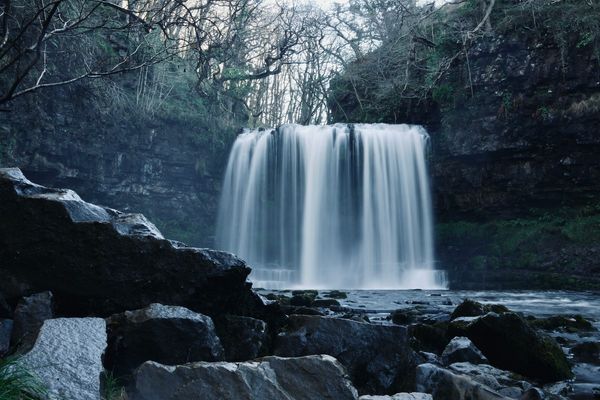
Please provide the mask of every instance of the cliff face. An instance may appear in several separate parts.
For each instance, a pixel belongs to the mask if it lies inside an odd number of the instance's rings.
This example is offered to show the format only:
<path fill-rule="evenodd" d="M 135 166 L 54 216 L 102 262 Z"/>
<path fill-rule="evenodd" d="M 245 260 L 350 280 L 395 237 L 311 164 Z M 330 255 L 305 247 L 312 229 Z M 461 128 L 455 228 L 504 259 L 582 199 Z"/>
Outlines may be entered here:
<path fill-rule="evenodd" d="M 597 131 L 600 120 L 600 63 L 590 47 L 580 47 L 576 44 L 561 50 L 552 40 L 540 41 L 519 35 L 506 37 L 501 36 L 479 41 L 469 53 L 469 66 L 465 60 L 455 67 L 454 81 L 443 84 L 451 90 L 466 93 L 464 101 L 441 105 L 440 119 L 425 121 L 430 128 L 434 150 L 432 162 L 432 171 L 438 216 L 443 219 L 454 219 L 463 215 L 486 214 L 515 216 L 536 208 L 583 205 L 598 199 L 600 192 L 600 160 L 597 155 L 600 148 L 600 136 Z"/>
<path fill-rule="evenodd" d="M 0 166 L 20 167 L 27 176 L 43 185 L 74 188 L 85 200 L 126 211 L 135 210 L 147 214 L 169 237 L 199 246 L 212 246 L 221 176 L 227 156 L 226 132 L 221 133 L 221 142 L 214 140 L 208 129 L 180 119 L 157 118 L 150 122 L 137 119 L 97 113 L 84 94 L 73 97 L 73 93 L 58 91 L 55 98 L 47 101 L 19 102 L 11 111 L 0 116 Z"/>
<path fill-rule="evenodd" d="M 451 286 L 471 288 L 600 288 L 598 255 L 600 251 L 600 153 L 600 61 L 590 46 L 583 46 L 575 41 L 561 48 L 548 38 L 544 40 L 516 34 L 480 40 L 469 54 L 469 66 L 465 60 L 454 68 L 452 79 L 444 84 L 455 92 L 467 93 L 464 100 L 440 106 L 439 119 L 426 121 L 430 127 L 433 149 L 431 169 L 438 224 L 437 253 L 441 266 L 449 269 Z"/>

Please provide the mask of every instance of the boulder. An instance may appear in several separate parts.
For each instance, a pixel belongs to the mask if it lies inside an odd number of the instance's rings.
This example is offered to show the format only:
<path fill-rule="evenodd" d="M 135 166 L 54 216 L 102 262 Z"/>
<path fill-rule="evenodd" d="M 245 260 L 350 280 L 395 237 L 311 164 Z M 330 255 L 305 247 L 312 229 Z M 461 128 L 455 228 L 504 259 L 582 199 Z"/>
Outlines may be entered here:
<path fill-rule="evenodd" d="M 391 394 L 412 389 L 417 355 L 409 346 L 407 331 L 406 327 L 376 325 L 338 318 L 292 315 L 286 331 L 277 336 L 274 353 L 279 356 L 294 357 L 315 354 L 327 354 L 337 358 L 347 369 L 354 383 L 362 394 Z"/>
<path fill-rule="evenodd" d="M 22 298 L 17 305 L 14 311 L 14 322 L 11 341 L 13 346 L 18 346 L 23 352 L 31 349 L 41 327 L 46 320 L 53 318 L 53 296 L 51 292 L 43 292 Z"/>
<path fill-rule="evenodd" d="M 502 395 L 488 387 L 474 380 L 467 376 L 459 375 L 441 367 L 431 364 L 420 364 L 416 370 L 416 389 L 421 392 L 431 393 L 434 399 L 439 400 L 508 400 L 509 398 Z"/>
<path fill-rule="evenodd" d="M 231 316 L 226 316 L 215 320 L 217 332 L 225 351 L 225 361 L 244 361 L 254 359 L 260 356 L 265 355 L 268 349 L 270 338 L 267 329 L 267 324 L 263 321 L 249 317 Z"/>
<path fill-rule="evenodd" d="M 430 394 L 415 392 L 410 393 L 399 393 L 392 395 L 368 395 L 360 396 L 358 400 L 433 400 L 433 398 Z"/>
<path fill-rule="evenodd" d="M 146 361 L 150 360 L 167 364 L 181 364 L 194 361 L 212 361 L 223 360 L 224 351 L 211 318 L 194 312 L 186 308 L 177 306 L 166 306 L 159 304 L 152 304 L 146 308 L 114 315 L 107 319 L 109 336 L 109 342 L 106 360 L 107 367 L 118 377 L 128 378 L 133 370 Z"/>
<path fill-rule="evenodd" d="M 466 299 L 458 305 L 452 313 L 450 317 L 452 320 L 461 317 L 471 317 L 480 316 L 490 312 L 500 313 L 509 312 L 509 309 L 502 305 L 490 304 L 483 304 L 470 299 Z"/>
<path fill-rule="evenodd" d="M 347 293 L 342 291 L 336 290 L 332 290 L 323 294 L 323 297 L 335 299 L 346 299 L 347 297 Z"/>
<path fill-rule="evenodd" d="M 454 337 L 446 347 L 442 353 L 441 360 L 444 365 L 452 364 L 458 362 L 468 362 L 475 364 L 488 363 L 487 359 L 475 345 L 466 337 Z"/>
<path fill-rule="evenodd" d="M 358 397 L 356 390 L 348 379 L 342 365 L 332 357 L 325 355 L 316 355 L 307 357 L 291 358 L 267 357 L 249 362 L 236 363 L 220 362 L 213 363 L 201 362 L 177 366 L 167 366 L 152 362 L 146 362 L 135 373 L 134 385 L 129 394 L 129 400 L 178 400 L 201 399 L 205 400 L 244 399 L 279 400 L 283 399 L 306 400 L 322 399 L 341 400 L 354 400 Z"/>
<path fill-rule="evenodd" d="M 448 368 L 453 373 L 467 376 L 471 379 L 488 387 L 502 395 L 513 398 L 518 398 L 527 390 L 531 388 L 531 384 L 524 380 L 518 375 L 511 372 L 498 369 L 490 365 L 484 364 L 474 364 L 465 362 L 451 364 Z"/>
<path fill-rule="evenodd" d="M 572 376 L 571 369 L 566 357 L 559 345 L 549 336 L 539 333 L 526 322 L 522 317 L 515 313 L 509 312 L 503 314 L 489 313 L 483 316 L 467 320 L 460 318 L 451 322 L 448 331 L 449 336 L 467 336 L 487 358 L 491 364 L 499 368 L 516 372 L 544 383 L 567 379 Z"/>
<path fill-rule="evenodd" d="M 7 319 L 0 319 L 0 358 L 9 351 L 10 347 L 10 342 L 13 326 L 13 320 Z"/>
<path fill-rule="evenodd" d="M 29 182 L 17 168 L 0 169 L 0 213 L 2 220 L 0 227 L 0 290 L 8 300 L 50 289 L 54 294 L 57 315 L 70 316 L 92 315 L 105 317 L 126 310 L 142 308 L 153 302 L 184 306 L 198 312 L 210 315 L 229 313 L 262 317 L 266 306 L 245 281 L 251 270 L 243 261 L 228 253 L 188 247 L 178 242 L 165 240 L 156 227 L 141 215 L 124 213 L 84 202 L 74 191 L 48 188 Z"/>
<path fill-rule="evenodd" d="M 43 323 L 36 341 L 32 350 L 21 357 L 19 361 L 24 367 L 38 378 L 40 382 L 48 391 L 47 399 L 76 400 L 100 400 L 100 375 L 103 370 L 102 363 L 102 355 L 106 347 L 106 329 L 105 320 L 98 318 L 59 318 L 47 320 Z"/>
<path fill-rule="evenodd" d="M 557 316 L 553 316 L 545 318 L 533 318 L 530 322 L 534 327 L 550 331 L 565 331 L 570 333 L 595 331 L 595 329 L 591 322 L 587 320 L 581 315 L 561 315 Z"/>

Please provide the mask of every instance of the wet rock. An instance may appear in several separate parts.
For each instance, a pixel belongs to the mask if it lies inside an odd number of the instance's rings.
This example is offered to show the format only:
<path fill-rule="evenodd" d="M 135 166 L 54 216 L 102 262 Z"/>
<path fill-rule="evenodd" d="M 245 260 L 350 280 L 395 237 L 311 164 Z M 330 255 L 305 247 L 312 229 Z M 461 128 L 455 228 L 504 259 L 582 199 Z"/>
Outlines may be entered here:
<path fill-rule="evenodd" d="M 415 324 L 408 327 L 409 333 L 413 339 L 412 343 L 414 348 L 418 350 L 441 354 L 449 342 L 446 334 L 446 330 L 444 325 Z"/>
<path fill-rule="evenodd" d="M 266 357 L 252 362 L 236 363 L 219 362 L 215 363 L 200 362 L 177 366 L 167 366 L 152 362 L 146 362 L 135 373 L 134 386 L 129 396 L 129 400 L 178 400 L 201 399 L 205 400 L 246 399 L 277 400 L 285 399 L 304 400 L 324 399 L 337 400 L 355 400 L 357 396 L 356 390 L 348 379 L 342 365 L 332 357 L 325 355 L 315 355 L 306 357 L 292 358 Z"/>
<path fill-rule="evenodd" d="M 13 346 L 18 346 L 23 352 L 31 349 L 41 327 L 45 320 L 52 319 L 54 314 L 53 309 L 53 296 L 51 292 L 43 292 L 22 298 L 17 305 L 14 311 L 14 322 L 11 342 Z"/>
<path fill-rule="evenodd" d="M 316 354 L 327 354 L 337 358 L 347 369 L 353 381 L 361 393 L 370 394 L 390 394 L 411 389 L 417 357 L 408 344 L 408 336 L 406 327 L 375 325 L 337 318 L 294 315 L 290 317 L 288 329 L 277 337 L 274 351 L 276 355 L 292 357 Z"/>
<path fill-rule="evenodd" d="M 466 376 L 457 374 L 445 369 L 432 364 L 422 364 L 417 367 L 416 374 L 416 389 L 421 392 L 431 393 L 434 399 L 439 400 L 508 400 L 509 398 L 502 395 L 488 387 Z"/>
<path fill-rule="evenodd" d="M 457 306 L 451 315 L 451 320 L 461 317 L 473 317 L 483 315 L 489 312 L 502 313 L 510 311 L 505 306 L 501 305 L 485 305 L 470 299 L 466 299 Z"/>
<path fill-rule="evenodd" d="M 269 343 L 269 335 L 267 329 L 267 324 L 263 321 L 249 317 L 231 316 L 226 316 L 215 320 L 218 335 L 225 351 L 225 360 L 230 361 L 244 361 L 253 359 L 266 354 Z"/>
<path fill-rule="evenodd" d="M 419 353 L 418 353 L 422 358 L 424 363 L 441 364 L 441 361 L 437 354 L 432 353 L 423 351 L 419 351 Z"/>
<path fill-rule="evenodd" d="M 264 296 L 269 300 L 278 302 L 279 304 L 284 305 L 289 305 L 290 303 L 290 299 L 292 299 L 288 296 L 283 295 L 274 293 L 268 293 L 268 294 Z"/>
<path fill-rule="evenodd" d="M 262 317 L 266 307 L 246 281 L 250 269 L 243 261 L 228 253 L 217 251 L 187 247 L 178 242 L 165 240 L 155 226 L 139 215 L 132 216 L 85 202 L 73 191 L 47 188 L 28 181 L 17 168 L 0 169 L 0 213 L 2 220 L 0 227 L 0 291 L 9 299 L 45 290 L 53 291 L 57 314 L 70 316 L 91 315 L 106 316 L 123 311 L 144 307 L 153 302 L 185 306 L 195 311 L 210 315 L 229 313 Z"/>
<path fill-rule="evenodd" d="M 459 318 L 451 323 L 448 330 L 449 336 L 467 336 L 495 367 L 516 372 L 542 382 L 551 382 L 570 378 L 572 374 L 569 364 L 561 348 L 551 337 L 539 333 L 533 328 L 520 316 L 514 313 L 507 313 L 501 314 L 489 313 L 483 316 L 472 319 Z"/>
<path fill-rule="evenodd" d="M 315 299 L 312 304 L 312 306 L 317 307 L 321 307 L 325 308 L 336 307 L 340 306 L 340 304 L 337 300 L 333 299 Z"/>
<path fill-rule="evenodd" d="M 451 364 L 447 369 L 457 374 L 467 376 L 471 379 L 488 387 L 502 395 L 513 398 L 518 398 L 527 390 L 531 388 L 531 384 L 524 380 L 518 375 L 508 371 L 501 370 L 486 364 L 474 364 L 465 362 Z"/>
<path fill-rule="evenodd" d="M 399 309 L 394 311 L 390 314 L 390 318 L 393 323 L 400 325 L 407 325 L 412 323 L 416 321 L 417 317 L 420 314 L 416 310 L 412 309 Z"/>
<path fill-rule="evenodd" d="M 535 318 L 529 323 L 538 328 L 551 331 L 560 330 L 567 332 L 573 333 L 581 331 L 594 331 L 595 329 L 590 322 L 580 315 L 571 315 L 567 316 L 553 316 L 546 318 Z"/>
<path fill-rule="evenodd" d="M 446 347 L 443 352 L 441 358 L 442 363 L 446 365 L 452 364 L 458 362 L 468 362 L 474 364 L 488 363 L 487 359 L 475 345 L 466 337 L 454 337 Z"/>
<path fill-rule="evenodd" d="M 324 294 L 323 293 L 323 297 L 335 299 L 346 299 L 347 297 L 347 293 L 342 291 L 336 290 L 332 290 L 328 292 Z"/>
<path fill-rule="evenodd" d="M 307 291 L 292 291 L 292 297 L 290 300 L 290 305 L 295 306 L 299 306 L 308 307 L 312 306 L 318 294 L 318 291 L 305 290 Z"/>
<path fill-rule="evenodd" d="M 583 362 L 596 364 L 600 364 L 600 342 L 583 342 L 575 345 L 571 350 L 571 352 L 576 360 Z"/>
<path fill-rule="evenodd" d="M 113 371 L 117 377 L 123 377 L 128 378 L 132 371 L 145 361 L 149 360 L 169 364 L 179 364 L 194 361 L 215 361 L 223 359 L 224 351 L 211 318 L 182 307 L 157 304 L 152 304 L 146 308 L 113 315 L 107 319 L 109 334 L 109 344 L 106 363 L 109 370 Z"/>
<path fill-rule="evenodd" d="M 360 396 L 358 400 L 434 400 L 430 394 L 415 392 L 409 393 L 399 393 L 392 395 L 368 395 Z"/>
<path fill-rule="evenodd" d="M 9 351 L 10 347 L 10 342 L 13 326 L 13 321 L 9 319 L 0 319 L 0 358 Z"/>
<path fill-rule="evenodd" d="M 106 347 L 106 329 L 105 320 L 98 318 L 59 318 L 46 320 L 41 327 L 38 337 L 31 351 L 24 355 L 19 361 L 23 366 L 36 375 L 42 385 L 48 389 L 48 399 L 75 400 L 100 400 L 100 375 L 103 369 L 102 364 L 102 355 Z"/>

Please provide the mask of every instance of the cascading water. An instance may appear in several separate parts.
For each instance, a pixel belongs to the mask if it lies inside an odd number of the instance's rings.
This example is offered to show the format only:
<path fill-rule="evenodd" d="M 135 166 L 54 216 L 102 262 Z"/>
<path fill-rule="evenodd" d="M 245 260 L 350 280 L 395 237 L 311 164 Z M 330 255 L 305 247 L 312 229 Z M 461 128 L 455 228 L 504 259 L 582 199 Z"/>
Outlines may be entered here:
<path fill-rule="evenodd" d="M 217 238 L 218 247 L 236 254 L 246 260 L 253 269 L 251 276 L 256 286 L 270 288 L 297 287 L 325 288 L 434 289 L 444 288 L 443 275 L 433 269 L 432 215 L 425 155 L 428 139 L 426 131 L 419 126 L 376 124 L 335 125 L 329 126 L 284 125 L 276 130 L 246 130 L 238 136 L 231 151 L 225 175 L 219 212 Z"/>

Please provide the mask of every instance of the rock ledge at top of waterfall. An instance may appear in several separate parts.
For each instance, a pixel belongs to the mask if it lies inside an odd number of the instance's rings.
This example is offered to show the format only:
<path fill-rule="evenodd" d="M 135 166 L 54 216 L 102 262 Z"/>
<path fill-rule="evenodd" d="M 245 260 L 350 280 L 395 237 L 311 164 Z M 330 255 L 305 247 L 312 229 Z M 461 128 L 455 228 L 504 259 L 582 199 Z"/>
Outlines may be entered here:
<path fill-rule="evenodd" d="M 206 249 L 190 248 L 181 243 L 164 239 L 158 229 L 141 214 L 127 214 L 85 202 L 72 190 L 52 189 L 32 183 L 16 168 L 0 169 L 0 213 L 2 220 L 0 227 L 0 292 L 9 299 L 47 290 L 54 292 L 57 311 L 60 315 L 96 315 L 105 316 L 127 309 L 141 308 L 155 302 L 174 305 L 181 305 L 209 315 L 218 314 L 225 310 L 230 313 L 252 315 L 261 312 L 263 305 L 259 297 L 252 292 L 246 279 L 251 270 L 243 261 L 228 253 Z"/>
<path fill-rule="evenodd" d="M 343 124 L 312 126 L 288 124 L 273 130 L 262 129 L 246 130 L 236 140 L 231 151 L 224 179 L 218 219 L 217 247 L 239 255 L 255 267 L 251 277 L 259 287 L 274 288 L 296 287 L 327 288 L 412 289 L 438 289 L 446 287 L 434 271 L 432 211 L 426 154 L 429 137 L 424 128 L 416 125 L 362 124 Z"/>

